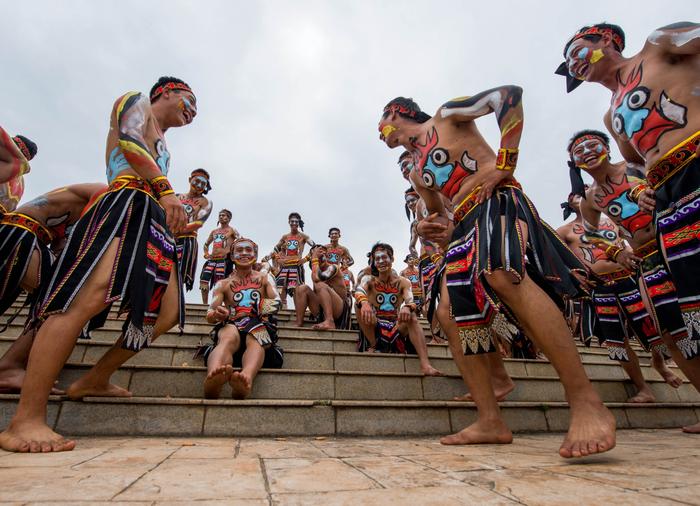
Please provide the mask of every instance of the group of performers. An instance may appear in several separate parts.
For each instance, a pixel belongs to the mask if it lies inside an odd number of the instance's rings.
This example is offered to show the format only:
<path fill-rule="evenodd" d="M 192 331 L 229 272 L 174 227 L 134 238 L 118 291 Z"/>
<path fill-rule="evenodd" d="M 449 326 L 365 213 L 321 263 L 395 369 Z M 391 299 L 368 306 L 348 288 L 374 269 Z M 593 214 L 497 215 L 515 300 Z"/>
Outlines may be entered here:
<path fill-rule="evenodd" d="M 199 281 L 204 302 L 212 298 L 206 318 L 213 325 L 212 342 L 199 348 L 208 368 L 204 396 L 215 399 L 228 382 L 236 399 L 249 396 L 260 367 L 282 367 L 283 353 L 277 345 L 276 316 L 290 295 L 294 301 L 296 326 L 303 326 L 308 309 L 316 329 L 348 328 L 354 305 L 361 351 L 417 353 L 424 375 L 440 375 L 430 364 L 418 314 L 425 314 L 436 334 L 446 339 L 478 413 L 475 423 L 440 441 L 445 444 L 510 443 L 513 437 L 497 405 L 513 388 L 499 351 L 504 340 L 545 355 L 559 374 L 571 410 L 570 427 L 558 453 L 565 458 L 605 452 L 615 447 L 615 420 L 589 382 L 574 341 L 574 333 L 589 344 L 596 336 L 624 367 L 639 390 L 632 402 L 652 402 L 629 337 L 651 352 L 653 366 L 672 387 L 681 383 L 665 364 L 671 357 L 693 385 L 700 389 L 700 248 L 699 101 L 696 83 L 700 45 L 700 24 L 679 23 L 655 30 L 637 55 L 622 57 L 626 38 L 620 26 L 605 24 L 584 26 L 564 46 L 564 62 L 557 70 L 572 91 L 585 80 L 611 89 L 612 102 L 603 122 L 625 159 L 614 164 L 610 155 L 610 137 L 597 129 L 575 132 L 567 147 L 572 191 L 563 208 L 577 218 L 556 231 L 544 222 L 514 176 L 523 126 L 523 89 L 511 84 L 447 101 L 430 117 L 410 98 L 397 97 L 384 106 L 378 126 L 381 140 L 390 148 L 403 147 L 398 163 L 411 188 L 404 193 L 412 231 L 406 270 L 395 272 L 393 247 L 378 241 L 368 254 L 368 265 L 352 280 L 353 257 L 339 242 L 340 229 L 330 228 L 328 245 L 318 245 L 303 233 L 304 222 L 298 213 L 289 214 L 289 228 L 269 254 L 258 260 L 258 244 L 231 228 L 231 212 L 223 208 L 204 246 L 205 261 Z M 24 289 L 31 308 L 24 332 L 0 361 L 0 386 L 21 386 L 20 403 L 10 424 L 0 436 L 0 446 L 6 450 L 39 452 L 70 450 L 75 445 L 46 426 L 47 399 L 78 337 L 102 326 L 114 301 L 126 316 L 121 337 L 66 393 L 72 400 L 88 396 L 127 396 L 131 394 L 108 380 L 127 359 L 184 320 L 183 291 L 194 288 L 198 232 L 212 211 L 210 175 L 202 168 L 191 172 L 189 192 L 176 195 L 168 179 L 170 156 L 164 138 L 169 129 L 189 125 L 198 114 L 194 91 L 182 80 L 163 76 L 147 94 L 129 92 L 114 102 L 107 141 L 107 185 L 74 185 L 58 189 L 17 207 L 36 146 L 24 136 L 11 137 L 1 130 L 0 306 L 4 313 Z M 494 113 L 502 134 L 496 151 L 481 136 L 474 119 Z M 311 284 L 304 280 L 304 263 L 311 264 Z M 594 180 L 588 187 L 582 181 L 581 170 Z M 700 433 L 698 424 L 684 429 Z"/>

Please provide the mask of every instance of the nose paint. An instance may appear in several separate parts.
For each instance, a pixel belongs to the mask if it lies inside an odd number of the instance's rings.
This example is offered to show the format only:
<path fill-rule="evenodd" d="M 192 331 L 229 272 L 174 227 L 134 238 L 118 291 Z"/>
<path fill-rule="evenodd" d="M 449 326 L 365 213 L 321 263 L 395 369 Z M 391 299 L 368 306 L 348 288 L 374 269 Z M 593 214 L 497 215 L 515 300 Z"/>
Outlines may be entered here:
<path fill-rule="evenodd" d="M 389 137 L 392 133 L 398 130 L 398 128 L 394 126 L 389 124 L 390 125 L 385 125 L 381 130 L 381 134 L 385 139 Z"/>

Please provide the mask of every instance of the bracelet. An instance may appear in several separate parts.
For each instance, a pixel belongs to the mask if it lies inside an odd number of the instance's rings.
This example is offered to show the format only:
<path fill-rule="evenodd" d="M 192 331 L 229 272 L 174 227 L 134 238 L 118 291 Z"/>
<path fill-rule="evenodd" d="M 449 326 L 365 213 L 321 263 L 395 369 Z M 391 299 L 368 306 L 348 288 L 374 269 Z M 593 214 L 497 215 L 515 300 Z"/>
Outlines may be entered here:
<path fill-rule="evenodd" d="M 643 192 L 648 188 L 646 184 L 642 183 L 641 183 L 633 187 L 629 192 L 629 197 L 633 202 L 638 203 L 639 197 L 642 192 Z"/>
<path fill-rule="evenodd" d="M 605 248 L 605 254 L 614 261 L 616 261 L 618 256 L 623 250 L 621 247 L 614 245 L 609 245 L 609 246 Z M 612 249 L 612 254 L 611 252 Z"/>
<path fill-rule="evenodd" d="M 519 149 L 517 148 L 499 148 L 496 161 L 496 169 L 504 171 L 514 171 L 516 167 L 518 157 Z"/>
<path fill-rule="evenodd" d="M 356 293 L 355 298 L 356 302 L 359 304 L 366 302 L 368 303 L 369 301 L 367 296 L 363 294 L 359 294 L 358 296 Z"/>
<path fill-rule="evenodd" d="M 171 185 L 166 176 L 162 175 L 149 180 L 149 182 L 157 200 L 167 195 L 173 194 L 175 193 Z"/>

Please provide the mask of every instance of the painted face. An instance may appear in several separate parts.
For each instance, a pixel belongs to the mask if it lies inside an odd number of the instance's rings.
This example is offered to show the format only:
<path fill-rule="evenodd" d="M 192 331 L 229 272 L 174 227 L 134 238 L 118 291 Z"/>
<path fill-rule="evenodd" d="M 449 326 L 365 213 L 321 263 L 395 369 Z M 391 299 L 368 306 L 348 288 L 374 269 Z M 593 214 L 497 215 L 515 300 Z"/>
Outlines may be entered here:
<path fill-rule="evenodd" d="M 181 112 L 182 117 L 185 125 L 190 124 L 194 118 L 197 114 L 196 99 L 193 94 L 183 94 L 177 104 Z"/>
<path fill-rule="evenodd" d="M 299 224 L 300 224 L 299 219 L 295 218 L 290 218 L 289 221 L 289 225 L 294 228 L 298 228 Z"/>
<path fill-rule="evenodd" d="M 335 230 L 334 230 L 330 232 L 329 237 L 332 241 L 336 241 L 339 240 L 340 236 L 340 232 Z"/>
<path fill-rule="evenodd" d="M 416 206 L 419 199 L 416 195 L 412 194 L 407 194 L 405 198 L 406 203 L 409 208 L 409 209 L 414 210 Z"/>
<path fill-rule="evenodd" d="M 609 152 L 602 139 L 595 136 L 586 136 L 579 140 L 572 146 L 571 153 L 572 158 L 576 166 L 587 170 L 596 168 L 608 157 Z"/>
<path fill-rule="evenodd" d="M 398 297 L 396 293 L 377 292 L 376 297 L 376 301 L 379 306 L 379 311 L 390 312 L 395 312 L 398 299 Z"/>
<path fill-rule="evenodd" d="M 250 241 L 240 241 L 236 243 L 232 253 L 234 262 L 237 265 L 246 266 L 254 264 L 257 260 L 257 256 L 255 252 L 255 247 Z"/>
<path fill-rule="evenodd" d="M 627 81 L 621 84 L 614 97 L 612 109 L 612 127 L 616 134 L 626 137 L 642 156 L 657 145 L 659 138 L 668 131 L 684 127 L 687 123 L 686 112 L 686 107 L 671 100 L 663 91 L 656 104 L 652 98 L 650 89 L 640 85 L 643 74 L 643 69 L 641 63 L 629 76 Z"/>
<path fill-rule="evenodd" d="M 374 253 L 374 260 L 376 268 L 380 272 L 384 272 L 391 269 L 391 258 L 387 252 L 383 250 L 379 250 Z"/>
<path fill-rule="evenodd" d="M 408 180 L 410 173 L 414 166 L 413 158 L 407 157 L 399 162 L 401 172 L 404 179 Z"/>
<path fill-rule="evenodd" d="M 190 179 L 191 188 L 197 193 L 203 193 L 207 189 L 208 185 L 208 179 L 203 176 L 198 175 L 194 176 Z"/>
<path fill-rule="evenodd" d="M 566 59 L 567 68 L 571 76 L 580 80 L 586 80 L 586 77 L 589 75 L 593 65 L 602 59 L 604 56 L 602 49 L 594 49 L 588 46 L 590 42 L 580 39 L 571 44 L 567 50 Z"/>

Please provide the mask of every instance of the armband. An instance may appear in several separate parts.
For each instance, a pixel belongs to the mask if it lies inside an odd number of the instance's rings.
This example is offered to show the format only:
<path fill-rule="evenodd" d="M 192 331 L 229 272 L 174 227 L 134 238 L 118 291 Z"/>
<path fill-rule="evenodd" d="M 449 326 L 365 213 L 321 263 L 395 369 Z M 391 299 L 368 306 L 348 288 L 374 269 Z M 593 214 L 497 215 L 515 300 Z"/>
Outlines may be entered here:
<path fill-rule="evenodd" d="M 173 194 L 175 193 L 169 181 L 166 176 L 161 175 L 149 180 L 149 183 L 157 199 L 159 199 L 167 195 Z"/>
<path fill-rule="evenodd" d="M 357 303 L 361 305 L 362 303 L 367 302 L 368 304 L 369 300 L 367 296 L 367 295 L 360 293 L 356 293 L 355 292 L 354 297 Z"/>
<path fill-rule="evenodd" d="M 266 316 L 273 315 L 279 312 L 281 305 L 281 301 L 278 299 L 264 298 L 261 302 L 261 314 Z"/>
<path fill-rule="evenodd" d="M 617 261 L 617 258 L 622 251 L 624 249 L 620 247 L 615 245 L 610 245 L 605 248 L 605 253 L 608 257 L 614 261 Z"/>
<path fill-rule="evenodd" d="M 496 169 L 504 171 L 514 171 L 516 167 L 519 152 L 519 148 L 499 148 L 496 161 Z"/>
<path fill-rule="evenodd" d="M 645 191 L 648 187 L 645 183 L 641 183 L 629 190 L 629 196 L 630 200 L 636 203 L 638 203 L 639 197 L 641 193 Z"/>

